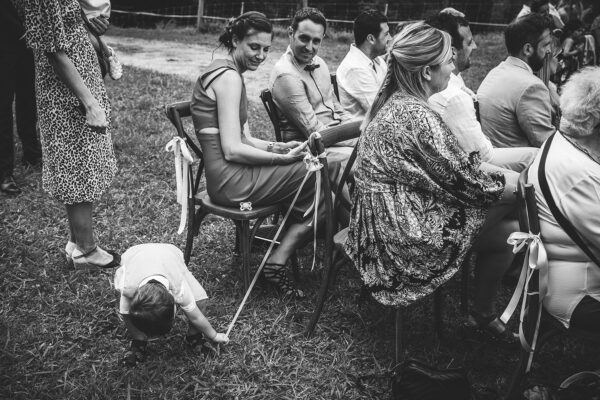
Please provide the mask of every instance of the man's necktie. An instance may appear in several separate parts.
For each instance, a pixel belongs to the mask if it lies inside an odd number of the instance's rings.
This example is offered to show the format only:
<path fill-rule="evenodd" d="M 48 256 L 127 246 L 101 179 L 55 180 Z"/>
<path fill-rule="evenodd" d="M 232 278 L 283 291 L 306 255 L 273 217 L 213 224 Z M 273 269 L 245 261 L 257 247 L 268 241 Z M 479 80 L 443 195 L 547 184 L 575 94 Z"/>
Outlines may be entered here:
<path fill-rule="evenodd" d="M 320 67 L 320 65 L 318 64 L 309 64 L 304 67 L 304 70 L 311 72 Z"/>

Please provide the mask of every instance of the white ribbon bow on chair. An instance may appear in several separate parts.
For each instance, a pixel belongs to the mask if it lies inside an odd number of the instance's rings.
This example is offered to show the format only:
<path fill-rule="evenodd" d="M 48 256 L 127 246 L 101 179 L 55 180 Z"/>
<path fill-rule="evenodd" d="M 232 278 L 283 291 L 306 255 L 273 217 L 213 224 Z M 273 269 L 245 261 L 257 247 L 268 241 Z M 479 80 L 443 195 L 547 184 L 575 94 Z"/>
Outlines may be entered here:
<path fill-rule="evenodd" d="M 316 173 L 315 188 L 315 197 L 313 203 L 304 214 L 305 218 L 312 210 L 313 214 L 312 222 L 314 229 L 313 250 L 313 260 L 311 270 L 313 270 L 316 262 L 317 234 L 317 227 L 319 203 L 321 187 L 321 175 L 318 171 L 322 169 L 323 165 L 319 159 L 327 157 L 325 153 L 322 153 L 317 156 L 313 156 L 309 151 L 303 159 L 307 170 L 307 174 Z"/>
<path fill-rule="evenodd" d="M 176 136 L 170 140 L 165 147 L 165 151 L 174 153 L 174 158 L 176 181 L 176 191 L 177 201 L 181 206 L 181 213 L 180 222 L 178 230 L 178 234 L 181 234 L 185 228 L 187 220 L 187 215 L 189 180 L 189 165 L 193 163 L 193 158 L 184 138 Z"/>
<path fill-rule="evenodd" d="M 513 253 L 518 253 L 524 246 L 528 246 L 524 260 L 518 284 L 508 305 L 500 318 L 502 322 L 507 323 L 516 309 L 519 301 L 522 296 L 519 330 L 519 336 L 522 347 L 530 353 L 527 368 L 528 372 L 531 365 L 533 353 L 536 347 L 539 330 L 544 297 L 545 297 L 548 291 L 548 259 L 546 250 L 539 234 L 535 234 L 522 232 L 513 232 L 507 240 L 508 244 L 513 246 Z M 538 312 L 535 330 L 533 336 L 531 346 L 528 342 L 523 330 L 523 320 L 525 316 L 527 295 L 538 294 Z M 539 270 L 538 287 L 538 293 L 529 293 L 529 283 L 535 270 Z"/>

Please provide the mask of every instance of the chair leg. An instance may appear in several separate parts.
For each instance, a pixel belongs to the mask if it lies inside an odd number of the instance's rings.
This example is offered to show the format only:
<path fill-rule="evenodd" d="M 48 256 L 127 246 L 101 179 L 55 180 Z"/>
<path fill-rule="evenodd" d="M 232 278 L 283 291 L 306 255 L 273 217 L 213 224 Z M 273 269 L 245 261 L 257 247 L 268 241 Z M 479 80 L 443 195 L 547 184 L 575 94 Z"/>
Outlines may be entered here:
<path fill-rule="evenodd" d="M 300 278 L 299 269 L 299 263 L 297 253 L 295 250 L 290 259 L 292 270 L 293 275 L 293 279 L 297 282 L 298 282 Z"/>
<path fill-rule="evenodd" d="M 331 281 L 333 281 L 335 276 L 337 263 L 343 261 L 342 256 L 338 250 L 335 250 L 333 254 L 331 262 L 324 278 L 322 281 L 317 299 L 316 305 L 305 331 L 306 338 L 311 338 L 322 311 L 330 284 Z"/>
<path fill-rule="evenodd" d="M 504 400 L 520 400 L 522 397 L 523 382 L 526 375 L 527 364 L 529 359 L 529 353 L 522 348 L 520 348 L 519 364 L 518 365 L 511 377 L 510 383 Z M 534 357 L 551 338 L 561 333 L 561 329 L 550 328 L 546 330 L 542 320 L 542 324 L 540 327 L 540 331 L 534 354 Z"/>
<path fill-rule="evenodd" d="M 469 298 L 469 282 L 471 262 L 471 258 L 470 255 L 462 265 L 461 286 L 461 311 L 464 316 L 467 317 L 469 312 L 469 308 L 468 304 Z"/>
<path fill-rule="evenodd" d="M 512 374 L 507 394 L 504 399 L 507 400 L 516 400 L 522 398 L 522 389 L 529 353 L 521 348 L 520 350 L 519 363 L 517 367 Z"/>
<path fill-rule="evenodd" d="M 186 241 L 185 249 L 184 254 L 184 262 L 188 265 L 190 259 L 193 246 L 194 237 L 198 235 L 200 225 L 208 213 L 204 211 L 200 206 L 196 212 L 195 206 L 190 199 L 191 204 L 188 207 L 188 219 Z"/>
<path fill-rule="evenodd" d="M 438 339 L 442 339 L 443 335 L 443 313 L 444 291 L 444 287 L 439 287 L 434 293 L 434 328 L 438 337 Z"/>
<path fill-rule="evenodd" d="M 400 365 L 403 361 L 404 350 L 403 339 L 403 309 L 398 307 L 395 311 L 395 344 L 394 348 L 395 356 L 395 361 L 396 365 Z"/>
<path fill-rule="evenodd" d="M 240 241 L 239 240 L 240 253 L 242 260 L 242 270 L 244 285 L 245 290 L 249 287 L 250 281 L 250 255 L 251 245 L 250 228 L 249 221 L 240 221 L 239 229 Z"/>
<path fill-rule="evenodd" d="M 235 233 L 236 233 L 234 245 L 234 252 L 240 254 L 242 253 L 241 242 L 241 238 L 243 237 L 241 234 L 241 222 L 236 220 L 233 220 L 236 229 Z"/>

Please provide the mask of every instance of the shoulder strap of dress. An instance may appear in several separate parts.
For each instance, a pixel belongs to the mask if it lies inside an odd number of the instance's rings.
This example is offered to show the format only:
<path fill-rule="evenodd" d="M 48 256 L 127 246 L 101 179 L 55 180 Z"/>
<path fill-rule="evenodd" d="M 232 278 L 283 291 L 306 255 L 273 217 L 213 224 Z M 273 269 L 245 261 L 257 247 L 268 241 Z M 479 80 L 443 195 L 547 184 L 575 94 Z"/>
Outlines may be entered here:
<path fill-rule="evenodd" d="M 580 247 L 583 251 L 596 265 L 600 267 L 600 262 L 596 256 L 586 244 L 583 238 L 579 234 L 576 229 L 572 224 L 561 212 L 558 208 L 552 196 L 546 177 L 546 160 L 549 149 L 556 134 L 553 134 L 546 142 L 543 149 L 538 170 L 538 179 L 542 193 L 547 203 L 552 214 L 558 223 L 572 240 Z"/>
<path fill-rule="evenodd" d="M 223 66 L 221 66 L 216 68 L 213 70 L 209 71 L 202 75 L 200 81 L 203 88 L 205 90 L 218 78 L 222 75 L 229 70 L 237 71 L 235 69 L 227 65 Z M 206 77 L 218 71 L 218 73 L 214 74 L 206 85 L 202 83 L 205 77 Z"/>

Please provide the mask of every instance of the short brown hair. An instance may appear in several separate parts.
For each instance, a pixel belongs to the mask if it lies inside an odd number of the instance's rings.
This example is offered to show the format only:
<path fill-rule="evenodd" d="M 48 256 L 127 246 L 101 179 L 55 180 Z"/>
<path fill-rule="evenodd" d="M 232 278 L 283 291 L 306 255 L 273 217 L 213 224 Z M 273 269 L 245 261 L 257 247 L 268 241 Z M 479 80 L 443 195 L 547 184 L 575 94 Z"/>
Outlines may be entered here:
<path fill-rule="evenodd" d="M 159 282 L 151 279 L 148 283 L 138 288 L 135 293 L 132 300 L 129 312 L 129 316 L 132 323 L 135 327 L 147 335 L 154 336 L 164 335 L 170 331 L 172 327 L 174 318 L 174 299 L 168 289 Z"/>

